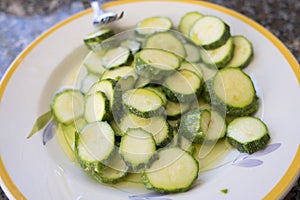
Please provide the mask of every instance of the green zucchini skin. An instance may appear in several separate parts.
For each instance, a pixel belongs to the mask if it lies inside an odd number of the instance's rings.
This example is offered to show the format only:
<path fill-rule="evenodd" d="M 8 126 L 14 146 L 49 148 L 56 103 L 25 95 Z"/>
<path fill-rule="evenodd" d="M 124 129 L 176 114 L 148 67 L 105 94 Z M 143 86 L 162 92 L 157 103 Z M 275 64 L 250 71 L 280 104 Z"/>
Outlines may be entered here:
<path fill-rule="evenodd" d="M 262 149 L 266 146 L 270 139 L 269 131 L 265 123 L 260 119 L 255 117 L 249 116 L 243 116 L 245 117 L 240 117 L 236 118 L 232 121 L 229 124 L 226 131 L 226 135 L 229 142 L 232 146 L 241 152 L 244 152 L 250 154 Z M 243 126 L 244 127 L 240 128 L 242 122 L 243 122 Z"/>
<path fill-rule="evenodd" d="M 81 91 L 72 89 L 65 89 L 60 91 L 55 94 L 50 105 L 50 108 L 53 114 L 55 121 L 61 123 L 65 125 L 71 124 L 74 120 L 78 119 L 83 116 L 84 112 L 84 95 Z M 56 107 L 60 105 L 55 103 L 58 101 L 65 101 L 62 103 L 67 104 L 69 104 L 73 102 L 73 99 L 75 96 L 77 101 L 78 99 L 78 103 L 82 104 L 79 109 L 74 110 L 70 110 L 66 108 L 62 108 Z M 70 101 L 66 101 L 62 99 L 61 99 L 63 95 L 68 95 L 70 94 L 69 98 L 72 98 L 68 100 Z M 69 114 L 69 115 L 70 116 L 66 118 L 61 116 L 65 113 L 60 112 L 62 111 Z M 69 117 L 71 116 L 72 114 L 72 117 Z"/>
<path fill-rule="evenodd" d="M 94 51 L 98 49 L 96 48 L 99 48 L 100 43 L 109 38 L 113 36 L 114 34 L 114 33 L 113 29 L 109 28 L 105 28 L 96 32 L 93 32 L 86 36 L 83 40 L 84 44 L 90 49 Z M 93 35 L 94 35 L 94 37 L 90 36 Z"/>
<path fill-rule="evenodd" d="M 172 53 L 161 49 L 144 49 L 135 55 L 135 61 L 134 61 L 137 74 L 143 77 L 147 78 L 151 80 L 160 80 L 166 76 L 167 76 L 175 72 L 175 70 L 179 68 L 180 66 L 181 61 L 180 61 L 179 57 Z M 177 60 L 177 62 L 176 66 L 171 66 L 167 68 L 169 69 L 163 69 L 159 68 L 152 64 L 146 61 L 142 58 L 141 59 L 141 54 L 145 51 L 151 51 L 160 52 L 161 54 L 165 54 L 166 56 L 173 57 L 174 60 Z"/>
<path fill-rule="evenodd" d="M 244 36 L 240 35 L 235 35 L 237 36 L 232 36 L 233 41 L 235 48 L 233 52 L 233 56 L 231 60 L 226 64 L 226 67 L 237 67 L 242 69 L 248 66 L 251 61 L 252 60 L 254 55 L 253 46 L 251 42 Z M 240 48 L 245 48 L 249 51 L 247 56 L 242 59 L 239 57 L 244 56 L 240 54 L 244 54 L 240 50 L 239 52 Z"/>
<path fill-rule="evenodd" d="M 189 77 L 193 76 L 196 77 L 199 82 L 199 84 L 195 85 L 192 86 L 197 88 L 193 88 L 193 92 L 187 94 L 181 93 L 174 91 L 175 89 L 170 81 L 172 78 L 171 76 L 166 78 L 163 85 L 163 90 L 169 100 L 175 102 L 186 103 L 190 102 L 197 101 L 197 99 L 200 95 L 202 91 L 203 87 L 203 82 L 202 77 L 198 76 L 195 72 L 188 70 L 182 69 L 184 70 L 180 70 L 174 73 L 176 78 L 176 75 L 184 73 L 188 73 L 190 74 Z M 184 84 L 189 84 L 185 82 Z M 179 73 L 177 74 L 175 74 L 175 73 Z M 182 81 L 179 79 L 178 79 L 178 80 Z M 187 85 L 186 85 L 187 87 L 189 86 Z"/>
<path fill-rule="evenodd" d="M 178 133 L 183 136 L 187 139 L 195 143 L 202 143 L 205 141 L 206 135 L 208 128 L 209 120 L 206 124 L 202 124 L 202 117 L 209 117 L 210 121 L 210 116 L 211 114 L 209 110 L 205 109 L 195 109 L 197 110 L 192 110 L 184 114 L 181 119 L 180 122 Z"/>
<path fill-rule="evenodd" d="M 175 193 L 184 192 L 190 189 L 191 187 L 198 177 L 199 167 L 198 161 L 189 153 L 182 149 L 177 147 L 171 147 L 167 148 L 159 149 L 158 154 L 158 159 L 153 162 L 149 169 L 150 171 L 145 170 L 142 174 L 141 179 L 147 189 L 153 190 L 160 193 L 164 194 L 165 193 Z M 173 163 L 174 162 L 178 162 L 175 164 L 183 164 L 179 162 L 182 160 L 180 159 L 187 158 L 189 159 L 185 159 L 184 165 L 185 165 L 189 164 L 193 166 L 190 168 L 188 176 L 190 176 L 189 184 L 185 185 L 179 185 L 178 180 L 176 180 L 176 186 L 170 188 L 169 186 L 173 183 L 171 180 L 164 180 L 169 183 L 167 187 L 158 183 L 153 183 L 153 178 L 151 181 L 151 173 L 155 173 L 161 171 L 159 170 L 164 170 L 164 168 L 158 169 L 151 171 L 151 167 L 155 162 L 159 162 L 161 158 L 161 154 L 168 151 L 175 151 L 180 152 L 181 156 L 177 157 L 177 155 L 174 159 L 173 156 L 175 155 L 170 154 L 171 158 L 173 158 Z M 177 176 L 180 172 L 180 168 L 176 168 L 171 172 L 173 176 Z M 167 174 L 168 172 L 164 173 Z"/>
<path fill-rule="evenodd" d="M 271 139 L 269 134 L 267 134 L 255 141 L 250 142 L 245 144 L 239 142 L 233 139 L 228 137 L 228 140 L 230 144 L 238 150 L 238 151 L 243 152 L 250 154 L 251 154 L 257 151 L 262 149 L 262 148 L 266 146 L 270 140 Z"/>
<path fill-rule="evenodd" d="M 218 71 L 221 72 L 227 70 L 237 71 L 248 80 L 251 86 L 251 89 L 253 89 L 253 94 L 251 102 L 250 101 L 247 105 L 239 106 L 235 106 L 228 103 L 221 99 L 216 93 L 214 88 L 215 86 L 214 80 L 216 79 L 217 73 L 212 80 L 210 80 L 206 81 L 206 83 L 204 91 L 204 95 L 203 95 L 206 101 L 209 102 L 216 107 L 222 110 L 224 110 L 224 106 L 226 109 L 226 114 L 238 117 L 241 116 L 247 116 L 252 114 L 256 112 L 259 106 L 259 97 L 257 96 L 255 88 L 253 83 L 251 77 L 244 72 L 239 68 L 225 67 Z"/>

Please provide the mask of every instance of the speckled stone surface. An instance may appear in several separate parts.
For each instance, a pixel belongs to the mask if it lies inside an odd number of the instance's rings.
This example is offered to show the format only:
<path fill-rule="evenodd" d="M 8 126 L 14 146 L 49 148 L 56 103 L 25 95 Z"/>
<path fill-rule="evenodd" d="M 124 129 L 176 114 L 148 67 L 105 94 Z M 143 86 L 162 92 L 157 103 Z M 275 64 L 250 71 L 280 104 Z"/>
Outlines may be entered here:
<path fill-rule="evenodd" d="M 21 51 L 43 32 L 58 22 L 65 19 L 74 14 L 84 9 L 82 2 L 79 0 L 49 0 L 45 1 L 33 0 L 0 0 L 0 79 L 1 79 L 8 67 Z M 247 16 L 262 25 L 280 39 L 294 55 L 298 62 L 300 61 L 300 0 L 234 0 L 208 0 L 211 2 L 230 8 Z M 300 178 L 291 191 L 287 195 L 283 200 L 300 200 Z M 7 199 L 2 190 L 0 190 L 0 199 Z"/>

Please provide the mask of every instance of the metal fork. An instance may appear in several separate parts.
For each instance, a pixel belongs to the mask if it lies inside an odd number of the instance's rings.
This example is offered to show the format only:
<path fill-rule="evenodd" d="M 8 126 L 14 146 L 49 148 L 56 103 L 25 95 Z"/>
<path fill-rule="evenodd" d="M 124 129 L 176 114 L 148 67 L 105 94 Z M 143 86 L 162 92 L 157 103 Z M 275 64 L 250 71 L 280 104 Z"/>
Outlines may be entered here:
<path fill-rule="evenodd" d="M 107 24 L 120 19 L 123 17 L 124 13 L 124 11 L 123 11 L 119 14 L 112 12 L 105 12 L 103 9 L 101 5 L 104 2 L 100 0 L 91 0 L 90 2 L 90 6 L 91 6 L 94 12 L 94 18 L 93 23 L 95 26 L 99 26 Z"/>

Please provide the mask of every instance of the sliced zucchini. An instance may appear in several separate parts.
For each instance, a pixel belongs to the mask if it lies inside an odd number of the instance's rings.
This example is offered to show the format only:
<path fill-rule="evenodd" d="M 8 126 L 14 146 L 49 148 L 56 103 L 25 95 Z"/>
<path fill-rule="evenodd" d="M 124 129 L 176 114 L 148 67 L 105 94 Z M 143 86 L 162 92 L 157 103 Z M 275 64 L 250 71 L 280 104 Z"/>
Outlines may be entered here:
<path fill-rule="evenodd" d="M 139 51 L 141 47 L 141 43 L 135 40 L 132 39 L 128 39 L 123 41 L 119 44 L 122 46 L 127 48 L 134 54 L 138 51 Z"/>
<path fill-rule="evenodd" d="M 188 70 L 179 70 L 166 78 L 163 84 L 165 86 L 163 87 L 168 99 L 175 102 L 179 102 L 184 103 L 193 101 L 197 101 L 197 99 L 201 92 L 202 88 L 202 79 L 197 75 L 193 72 Z"/>
<path fill-rule="evenodd" d="M 84 95 L 78 90 L 69 89 L 65 89 L 56 93 L 52 101 L 50 106 L 55 120 L 61 123 L 66 125 L 71 123 L 75 120 L 83 116 L 84 112 Z"/>
<path fill-rule="evenodd" d="M 110 119 L 111 118 L 110 105 L 109 101 L 104 93 L 100 91 L 99 91 L 95 93 L 87 96 L 85 102 L 85 111 L 84 116 L 86 121 L 89 123 L 97 121 L 105 121 Z"/>
<path fill-rule="evenodd" d="M 210 95 L 215 101 L 225 105 L 227 109 L 227 114 L 237 116 L 249 115 L 256 111 L 258 102 L 258 98 L 256 95 L 256 91 L 253 83 L 250 77 L 239 68 L 231 68 L 227 67 L 220 70 L 213 79 L 210 87 L 209 85 Z"/>
<path fill-rule="evenodd" d="M 149 48 L 160 49 L 171 52 L 180 57 L 181 59 L 186 57 L 186 52 L 183 44 L 180 39 L 175 36 L 172 32 L 159 32 L 161 33 L 157 33 L 150 35 L 144 43 L 144 48 Z"/>
<path fill-rule="evenodd" d="M 186 51 L 187 56 L 186 56 L 185 60 L 189 62 L 199 62 L 201 60 L 200 51 L 199 53 L 199 48 L 194 45 L 189 43 L 185 43 L 184 46 L 184 47 Z"/>
<path fill-rule="evenodd" d="M 225 113 L 223 114 L 220 112 L 213 109 L 210 110 L 211 114 L 211 117 L 208 128 L 206 134 L 205 140 L 204 142 L 208 143 L 217 141 L 218 140 L 225 137 L 226 133 L 226 127 L 227 129 L 225 118 Z"/>
<path fill-rule="evenodd" d="M 204 16 L 200 13 L 196 11 L 191 11 L 193 12 L 188 12 L 183 16 L 182 17 L 179 23 L 179 27 L 178 28 L 181 33 L 186 37 L 187 37 L 188 39 L 191 28 L 195 22 L 199 19 L 203 17 Z"/>
<path fill-rule="evenodd" d="M 234 36 L 232 37 L 233 39 L 234 49 L 233 56 L 229 63 L 226 64 L 226 67 L 234 67 L 245 68 L 250 62 L 253 56 L 253 48 L 251 43 L 246 37 L 242 36 Z"/>
<path fill-rule="evenodd" d="M 162 100 L 160 96 L 156 93 L 150 90 L 141 88 L 137 88 L 139 89 L 135 89 L 129 90 L 123 94 L 123 100 L 124 106 L 128 108 L 129 111 L 143 118 L 149 118 L 153 116 L 161 115 L 164 109 L 163 108 L 164 105 Z"/>
<path fill-rule="evenodd" d="M 142 88 L 147 86 L 152 83 L 151 79 L 141 76 L 139 76 L 138 79 L 135 84 L 135 88 Z"/>
<path fill-rule="evenodd" d="M 90 88 L 87 94 L 89 95 L 94 94 L 99 91 L 103 92 L 109 101 L 110 103 L 110 109 L 113 115 L 115 116 L 115 114 L 119 112 L 121 108 L 122 94 L 122 92 L 120 86 L 115 80 L 109 79 L 105 79 L 96 83 L 91 87 Z"/>
<path fill-rule="evenodd" d="M 195 109 L 184 114 L 181 119 L 180 124 L 179 130 L 179 134 L 182 135 L 191 141 L 195 143 L 201 143 L 205 140 L 209 126 L 209 125 L 211 118 L 211 114 L 209 110 L 207 110 Z"/>
<path fill-rule="evenodd" d="M 170 120 L 174 120 L 178 119 L 190 108 L 190 104 L 186 103 L 180 103 L 169 101 L 167 101 L 165 108 L 166 108 L 167 118 Z"/>
<path fill-rule="evenodd" d="M 182 62 L 180 68 L 178 69 L 183 70 L 187 70 L 191 71 L 195 73 L 196 73 L 201 79 L 203 75 L 202 74 L 202 70 L 199 63 L 185 62 L 186 61 Z"/>
<path fill-rule="evenodd" d="M 110 28 L 103 28 L 101 29 L 96 31 L 89 34 L 85 37 L 83 39 L 84 42 L 87 47 L 92 50 L 97 51 L 97 50 L 99 47 L 101 42 L 110 37 L 114 35 L 114 31 Z"/>
<path fill-rule="evenodd" d="M 122 65 L 129 65 L 132 60 L 132 56 L 130 50 L 127 48 L 120 46 L 118 47 L 112 48 L 106 51 L 104 55 L 102 57 L 102 62 L 105 68 L 109 69 L 111 68 L 118 67 Z"/>
<path fill-rule="evenodd" d="M 113 79 L 117 81 L 120 86 L 122 91 L 124 92 L 130 89 L 134 88 L 135 84 L 136 80 L 137 82 L 138 77 L 135 71 L 135 68 L 130 66 L 122 66 L 122 67 L 110 69 L 105 71 L 102 75 L 101 79 Z"/>
<path fill-rule="evenodd" d="M 114 151 L 114 154 L 107 165 L 108 166 L 106 166 L 98 172 L 93 170 L 92 172 L 92 176 L 97 180 L 102 183 L 113 184 L 118 182 L 122 180 L 122 178 L 126 176 L 129 169 L 129 168 L 123 160 L 120 155 L 118 151 Z"/>
<path fill-rule="evenodd" d="M 119 127 L 121 131 L 121 132 L 126 133 L 128 129 L 133 128 L 141 128 L 147 132 L 152 134 L 154 139 L 157 146 L 163 146 L 169 142 L 171 138 L 171 128 L 170 126 L 163 116 L 157 116 L 149 118 L 142 118 L 136 115 L 131 113 L 128 113 L 121 118 Z"/>
<path fill-rule="evenodd" d="M 96 74 L 102 74 L 105 70 L 105 69 L 102 63 L 101 59 L 101 55 L 98 53 L 94 53 L 96 52 L 91 51 L 86 57 L 83 62 L 83 65 L 87 68 L 88 72 Z"/>
<path fill-rule="evenodd" d="M 158 155 L 159 159 L 153 162 L 150 168 L 145 170 L 142 176 L 142 180 L 147 189 L 154 190 L 161 193 L 173 193 L 187 191 L 198 177 L 199 167 L 198 162 L 194 159 L 192 155 L 181 149 L 176 147 L 166 148 L 159 151 Z"/>
<path fill-rule="evenodd" d="M 135 30 L 139 35 L 148 35 L 152 34 L 156 32 L 162 32 L 167 31 L 171 29 L 173 25 L 172 21 L 167 17 L 155 16 L 156 17 L 152 17 L 146 18 L 142 20 L 136 25 Z"/>
<path fill-rule="evenodd" d="M 134 170 L 138 170 L 145 167 L 150 161 L 153 157 L 154 154 L 156 150 L 155 142 L 151 134 L 140 128 L 136 128 L 138 129 L 128 129 L 126 133 L 122 138 L 120 144 L 119 152 L 125 162 Z"/>
<path fill-rule="evenodd" d="M 255 152 L 264 148 L 270 139 L 270 137 L 268 129 L 265 123 L 261 120 L 255 117 L 245 116 L 247 117 L 239 117 L 235 119 L 231 122 L 230 123 L 227 128 L 227 135 L 226 135 L 231 145 L 237 149 L 241 152 L 245 152 L 249 154 L 251 154 Z"/>
<path fill-rule="evenodd" d="M 89 74 L 82 79 L 81 84 L 80 91 L 85 94 L 86 94 L 92 85 L 99 81 L 99 75 L 93 74 L 89 73 L 91 74 Z"/>
<path fill-rule="evenodd" d="M 75 138 L 75 154 L 78 161 L 81 167 L 85 170 L 90 171 L 92 170 L 98 172 L 105 164 L 113 153 L 114 149 L 115 138 L 113 130 L 107 122 L 94 122 L 85 126 L 80 132 L 81 133 L 76 133 Z"/>
<path fill-rule="evenodd" d="M 165 93 L 163 91 L 162 87 L 161 87 L 157 86 L 159 87 L 146 87 L 144 88 L 154 92 L 162 99 L 163 104 L 164 106 L 167 102 L 167 99 Z"/>
<path fill-rule="evenodd" d="M 201 57 L 203 62 L 208 65 L 214 65 L 218 67 L 216 68 L 221 68 L 225 66 L 231 59 L 233 55 L 233 53 L 234 47 L 232 38 L 229 38 L 225 44 L 218 48 L 211 50 L 200 50 Z"/>
<path fill-rule="evenodd" d="M 64 133 L 64 137 L 66 141 L 66 142 L 72 151 L 74 151 L 75 145 L 75 134 L 76 132 L 80 132 L 81 130 L 87 123 L 84 119 L 85 118 L 79 118 L 72 123 L 67 125 L 61 124 L 57 125 L 61 128 L 63 135 Z"/>
<path fill-rule="evenodd" d="M 178 138 L 178 147 L 179 147 L 184 150 L 188 152 L 192 155 L 193 155 L 195 151 L 195 147 L 192 142 L 181 135 L 179 135 Z"/>
<path fill-rule="evenodd" d="M 203 47 L 203 48 L 208 50 L 215 49 L 225 44 L 228 39 L 230 36 L 230 29 L 228 25 L 224 23 L 221 19 L 213 16 L 204 16 L 196 21 L 191 28 L 189 37 L 194 43 Z"/>
<path fill-rule="evenodd" d="M 158 79 L 175 72 L 173 71 L 180 67 L 180 59 L 174 54 L 170 52 L 164 50 L 158 49 L 144 49 L 135 55 L 136 70 L 137 74 L 146 78 L 159 80 Z"/>

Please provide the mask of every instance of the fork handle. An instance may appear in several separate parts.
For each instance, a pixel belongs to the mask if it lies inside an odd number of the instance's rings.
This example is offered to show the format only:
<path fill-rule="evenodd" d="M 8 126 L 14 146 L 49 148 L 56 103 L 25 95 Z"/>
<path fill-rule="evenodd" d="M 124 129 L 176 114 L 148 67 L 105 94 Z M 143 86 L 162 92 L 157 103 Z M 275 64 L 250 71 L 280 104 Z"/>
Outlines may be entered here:
<path fill-rule="evenodd" d="M 100 0 L 91 0 L 90 3 L 91 6 L 94 11 L 94 16 L 95 18 L 103 14 L 104 14 L 104 12 L 101 5 L 102 3 L 102 1 Z"/>

